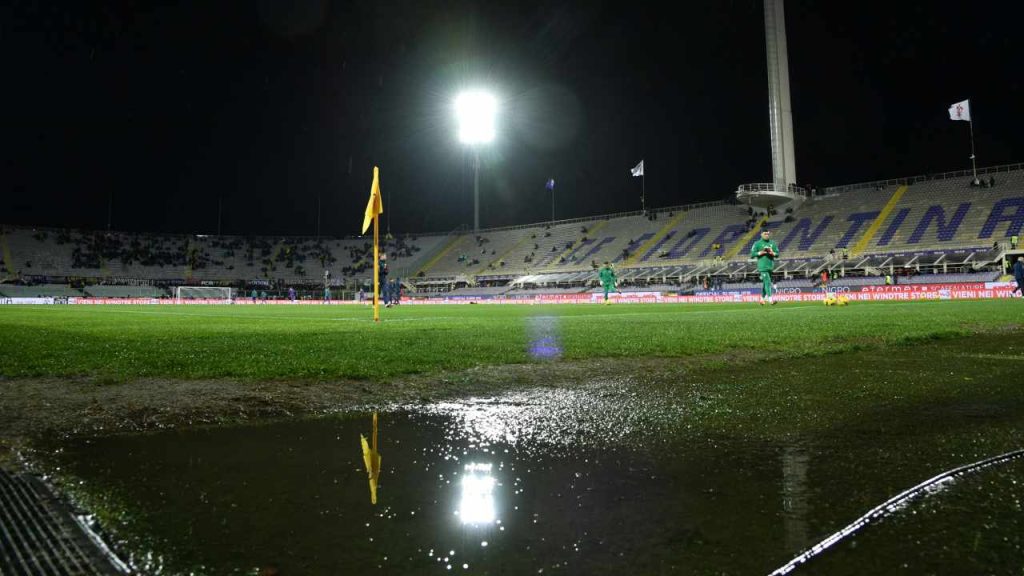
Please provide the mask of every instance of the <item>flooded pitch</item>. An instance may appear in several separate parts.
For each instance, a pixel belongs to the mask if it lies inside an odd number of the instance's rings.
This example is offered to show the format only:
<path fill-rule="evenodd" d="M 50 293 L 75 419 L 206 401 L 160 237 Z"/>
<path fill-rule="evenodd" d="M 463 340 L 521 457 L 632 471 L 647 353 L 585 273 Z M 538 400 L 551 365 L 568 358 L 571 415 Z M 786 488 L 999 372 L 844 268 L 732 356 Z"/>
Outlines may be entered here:
<path fill-rule="evenodd" d="M 695 432 L 704 400 L 683 387 L 678 393 L 640 394 L 629 386 L 608 382 L 571 390 L 538 389 L 495 397 L 386 410 L 380 413 L 380 451 L 383 459 L 377 506 L 372 505 L 358 436 L 370 433 L 369 412 L 262 425 L 65 441 L 52 463 L 77 483 L 71 491 L 101 515 L 132 563 L 146 572 L 170 574 L 335 574 L 365 572 L 388 574 L 765 574 L 894 494 L 944 470 L 1020 441 L 1020 409 L 984 405 L 884 414 L 835 424 L 811 434 L 792 430 L 776 435 Z M 947 571 L 1018 572 L 1023 564 L 1020 462 L 958 481 L 915 502 L 837 546 L 795 573 L 859 573 L 922 572 L 940 559 Z"/>

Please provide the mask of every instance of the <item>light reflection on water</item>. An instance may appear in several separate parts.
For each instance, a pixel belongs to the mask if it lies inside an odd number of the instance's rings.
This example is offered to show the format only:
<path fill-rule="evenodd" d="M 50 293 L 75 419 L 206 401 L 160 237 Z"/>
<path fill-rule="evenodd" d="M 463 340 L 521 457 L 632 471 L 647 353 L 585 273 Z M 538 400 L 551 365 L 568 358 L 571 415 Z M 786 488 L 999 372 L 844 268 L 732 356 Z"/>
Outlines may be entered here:
<path fill-rule="evenodd" d="M 556 316 L 535 316 L 527 319 L 528 341 L 528 351 L 531 357 L 538 360 L 551 360 L 559 358 L 562 354 L 562 350 L 558 331 L 560 318 Z"/>
<path fill-rule="evenodd" d="M 691 564 L 678 554 L 686 549 L 705 558 L 758 541 L 764 554 L 781 546 L 781 515 L 760 513 L 765 506 L 782 508 L 778 450 L 770 446 L 730 457 L 725 451 L 653 454 L 637 448 L 635 440 L 654 428 L 628 424 L 620 397 L 562 390 L 435 406 L 430 411 L 381 412 L 379 443 L 386 458 L 377 507 L 366 499 L 366 474 L 358 439 L 367 419 L 327 419 L 241 428 L 226 428 L 103 438 L 68 446 L 63 461 L 84 482 L 82 488 L 129 512 L 118 517 L 114 526 L 138 559 L 155 550 L 164 574 L 245 574 L 272 564 L 283 574 L 331 574 L 383 569 L 388 573 L 528 573 L 564 569 L 590 574 L 630 566 L 639 573 Z M 750 509 L 758 510 L 758 518 L 745 518 L 739 530 L 734 523 Z M 762 503 L 751 507 L 751 494 Z M 703 552 L 706 541 L 717 543 Z"/>
<path fill-rule="evenodd" d="M 470 463 L 465 465 L 461 484 L 461 495 L 459 507 L 457 513 L 461 522 L 468 525 L 488 525 L 496 522 L 495 497 L 494 490 L 496 483 L 495 477 L 491 475 L 492 465 L 488 463 Z"/>

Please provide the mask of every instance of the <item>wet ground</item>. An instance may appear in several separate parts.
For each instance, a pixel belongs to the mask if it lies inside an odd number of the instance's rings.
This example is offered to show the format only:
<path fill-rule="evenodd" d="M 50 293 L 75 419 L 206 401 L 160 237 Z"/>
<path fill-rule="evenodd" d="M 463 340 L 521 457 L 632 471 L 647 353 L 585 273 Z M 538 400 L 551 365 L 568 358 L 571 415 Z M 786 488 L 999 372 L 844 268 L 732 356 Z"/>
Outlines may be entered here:
<path fill-rule="evenodd" d="M 836 575 L 875 574 L 1024 574 L 1024 461 L 1019 460 L 974 474 L 917 499 L 808 563 L 804 572 Z"/>
<path fill-rule="evenodd" d="M 1021 349 L 999 335 L 963 341 L 928 343 L 902 350 L 898 360 L 876 351 L 762 364 L 634 374 L 610 373 L 570 388 L 533 387 L 455 401 L 390 405 L 380 412 L 380 448 L 383 459 L 378 505 L 371 505 L 358 436 L 370 431 L 369 411 L 264 424 L 50 440 L 35 455 L 76 498 L 98 514 L 122 551 L 147 573 L 254 574 L 272 567 L 282 574 L 335 574 L 363 572 L 387 574 L 765 574 L 898 492 L 945 470 L 1024 446 L 1024 395 L 1020 389 Z M 993 573 L 1019 574 L 1024 566 L 1020 461 L 959 479 L 885 518 L 798 570 L 797 574 Z"/>

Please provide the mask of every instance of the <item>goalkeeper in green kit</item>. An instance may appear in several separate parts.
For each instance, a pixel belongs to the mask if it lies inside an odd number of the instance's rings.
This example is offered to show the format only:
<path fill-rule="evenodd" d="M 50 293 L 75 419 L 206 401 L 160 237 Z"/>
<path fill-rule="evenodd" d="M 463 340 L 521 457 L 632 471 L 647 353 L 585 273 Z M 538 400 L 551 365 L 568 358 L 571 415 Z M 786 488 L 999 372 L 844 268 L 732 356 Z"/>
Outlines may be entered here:
<path fill-rule="evenodd" d="M 750 257 L 757 260 L 757 266 L 762 284 L 762 294 L 760 302 L 761 305 L 769 304 L 774 306 L 775 302 L 772 297 L 772 282 L 771 273 L 773 269 L 775 259 L 779 257 L 779 249 L 775 242 L 770 238 L 771 232 L 764 228 L 761 232 L 761 238 L 752 245 Z"/>
<path fill-rule="evenodd" d="M 603 267 L 599 271 L 599 277 L 604 293 L 604 304 L 609 304 L 608 296 L 610 291 L 615 290 L 616 278 L 615 272 L 609 263 L 605 262 Z"/>

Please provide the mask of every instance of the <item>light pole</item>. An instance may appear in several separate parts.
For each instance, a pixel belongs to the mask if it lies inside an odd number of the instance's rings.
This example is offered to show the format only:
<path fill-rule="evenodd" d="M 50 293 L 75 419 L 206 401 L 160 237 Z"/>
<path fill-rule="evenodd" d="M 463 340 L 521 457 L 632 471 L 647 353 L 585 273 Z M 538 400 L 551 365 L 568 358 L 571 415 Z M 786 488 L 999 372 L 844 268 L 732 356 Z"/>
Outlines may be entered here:
<path fill-rule="evenodd" d="M 480 167 L 479 150 L 475 145 L 473 148 L 473 161 L 474 175 L 473 179 L 474 183 L 474 231 L 479 231 L 479 171 Z"/>
<path fill-rule="evenodd" d="M 494 139 L 495 131 L 495 118 L 497 106 L 495 98 L 489 93 L 478 90 L 462 92 L 455 100 L 455 111 L 459 125 L 458 136 L 461 143 L 472 146 L 474 177 L 474 231 L 479 230 L 479 172 L 480 168 L 479 145 L 489 143 Z"/>

